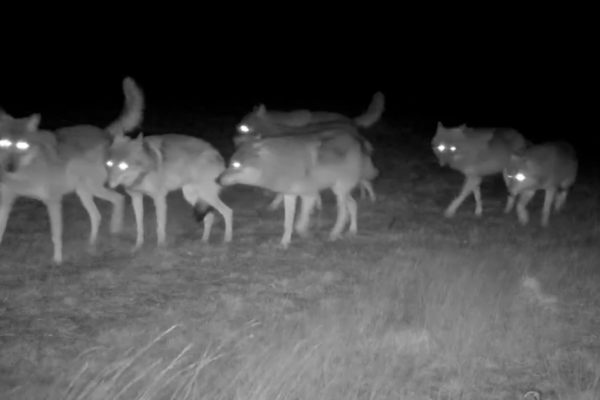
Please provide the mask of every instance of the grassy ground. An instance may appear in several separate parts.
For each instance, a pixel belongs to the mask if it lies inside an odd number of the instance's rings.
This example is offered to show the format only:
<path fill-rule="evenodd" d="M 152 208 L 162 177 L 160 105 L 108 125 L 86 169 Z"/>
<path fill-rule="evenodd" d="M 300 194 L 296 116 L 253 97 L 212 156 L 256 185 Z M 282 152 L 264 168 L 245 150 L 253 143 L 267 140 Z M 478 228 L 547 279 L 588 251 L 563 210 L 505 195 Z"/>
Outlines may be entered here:
<path fill-rule="evenodd" d="M 443 219 L 442 212 L 461 186 L 460 174 L 437 167 L 428 143 L 433 127 L 385 121 L 368 133 L 376 148 L 376 163 L 382 173 L 376 184 L 378 202 L 359 201 L 359 236 L 332 243 L 325 240 L 336 214 L 332 196 L 325 196 L 324 210 L 314 217 L 311 239 L 294 238 L 288 251 L 277 247 L 283 228 L 283 212 L 265 209 L 272 197 L 252 188 L 229 188 L 223 198 L 234 210 L 234 242 L 222 245 L 223 223 L 218 217 L 210 245 L 200 243 L 201 231 L 179 193 L 169 197 L 168 248 L 156 250 L 152 204 L 148 203 L 146 245 L 140 253 L 129 254 L 134 238 L 133 215 L 128 206 L 126 231 L 118 237 L 110 237 L 104 225 L 99 246 L 92 251 L 85 246 L 88 227 L 86 214 L 76 199 L 68 196 L 65 207 L 65 265 L 50 266 L 51 249 L 46 212 L 40 203 L 21 199 L 14 209 L 0 253 L 0 397 L 4 399 L 246 399 L 517 399 L 530 389 L 540 390 L 549 398 L 594 400 L 600 397 L 600 202 L 598 185 L 584 176 L 573 191 L 563 214 L 552 216 L 549 229 L 539 228 L 540 197 L 532 202 L 532 224 L 522 228 L 514 215 L 503 215 L 504 190 L 500 179 L 490 179 L 483 187 L 484 217 L 474 218 L 472 198 L 463 205 L 453 220 Z M 176 122 L 196 120 L 192 116 L 156 115 L 145 124 L 157 132 L 199 133 L 229 156 L 233 119 L 214 119 L 201 126 Z M 104 217 L 108 220 L 108 205 L 101 203 Z"/>

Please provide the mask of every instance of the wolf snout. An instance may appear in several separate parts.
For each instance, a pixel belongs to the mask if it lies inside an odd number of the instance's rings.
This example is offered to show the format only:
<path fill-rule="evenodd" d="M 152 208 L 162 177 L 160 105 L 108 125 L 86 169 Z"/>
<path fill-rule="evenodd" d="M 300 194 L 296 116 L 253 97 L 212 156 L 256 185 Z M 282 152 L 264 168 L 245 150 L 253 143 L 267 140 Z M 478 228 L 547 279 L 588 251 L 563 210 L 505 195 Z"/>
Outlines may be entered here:
<path fill-rule="evenodd" d="M 216 179 L 215 179 L 218 185 L 225 186 L 226 184 L 226 179 L 227 171 L 225 171 L 218 175 Z"/>
<path fill-rule="evenodd" d="M 118 180 L 114 179 L 109 179 L 107 183 L 108 187 L 112 189 L 116 189 L 115 188 L 120 185 L 119 184 Z"/>

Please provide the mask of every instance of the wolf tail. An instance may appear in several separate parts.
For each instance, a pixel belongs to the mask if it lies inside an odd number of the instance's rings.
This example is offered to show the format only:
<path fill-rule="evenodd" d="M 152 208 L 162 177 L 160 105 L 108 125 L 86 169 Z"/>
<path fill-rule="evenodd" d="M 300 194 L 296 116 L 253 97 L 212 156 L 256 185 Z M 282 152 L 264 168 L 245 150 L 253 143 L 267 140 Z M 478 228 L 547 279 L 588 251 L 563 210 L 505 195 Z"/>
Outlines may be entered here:
<path fill-rule="evenodd" d="M 114 137 L 122 136 L 126 133 L 134 129 L 142 122 L 144 109 L 144 96 L 142 91 L 132 78 L 126 77 L 123 81 L 123 89 L 125 97 L 125 101 L 123 109 L 120 116 L 105 129 Z"/>
<path fill-rule="evenodd" d="M 201 200 L 198 200 L 193 207 L 193 215 L 197 222 L 202 222 L 207 214 L 213 212 L 214 212 L 214 208 L 207 203 Z"/>
<path fill-rule="evenodd" d="M 369 106 L 366 112 L 359 116 L 354 118 L 354 122 L 359 126 L 365 128 L 369 127 L 376 123 L 381 117 L 385 109 L 385 98 L 382 92 L 375 93 Z"/>

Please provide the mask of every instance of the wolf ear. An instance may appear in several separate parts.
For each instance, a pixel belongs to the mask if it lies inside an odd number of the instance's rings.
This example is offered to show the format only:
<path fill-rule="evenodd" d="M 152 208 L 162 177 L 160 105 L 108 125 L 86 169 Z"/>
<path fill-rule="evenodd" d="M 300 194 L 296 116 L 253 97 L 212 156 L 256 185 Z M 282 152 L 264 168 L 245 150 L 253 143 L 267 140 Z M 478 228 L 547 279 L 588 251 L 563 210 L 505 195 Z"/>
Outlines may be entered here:
<path fill-rule="evenodd" d="M 257 109 L 256 112 L 257 115 L 262 117 L 263 116 L 266 114 L 266 108 L 264 104 L 260 104 Z"/>
<path fill-rule="evenodd" d="M 114 137 L 112 143 L 113 145 L 118 144 L 122 144 L 127 143 L 131 141 L 131 138 L 127 136 L 123 135 L 119 135 Z"/>
<path fill-rule="evenodd" d="M 510 163 L 517 163 L 521 161 L 523 157 L 523 156 L 514 153 L 510 155 Z"/>
<path fill-rule="evenodd" d="M 144 139 L 144 133 L 142 132 L 140 132 L 136 138 L 131 142 L 135 143 L 140 149 L 144 144 L 145 142 Z"/>
<path fill-rule="evenodd" d="M 143 144 L 145 150 L 155 158 L 156 162 L 156 166 L 158 167 L 162 166 L 163 160 L 162 141 L 144 141 Z"/>
<path fill-rule="evenodd" d="M 32 132 L 37 131 L 40 123 L 41 118 L 40 114 L 32 114 L 27 120 L 25 126 L 27 132 Z"/>

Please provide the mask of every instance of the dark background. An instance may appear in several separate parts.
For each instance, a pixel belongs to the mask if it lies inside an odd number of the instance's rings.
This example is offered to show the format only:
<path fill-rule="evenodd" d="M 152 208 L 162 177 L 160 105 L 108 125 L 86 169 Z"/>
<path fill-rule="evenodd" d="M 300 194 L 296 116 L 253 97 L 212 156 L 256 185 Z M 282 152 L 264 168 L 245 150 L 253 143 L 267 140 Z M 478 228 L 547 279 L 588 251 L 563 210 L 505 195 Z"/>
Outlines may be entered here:
<path fill-rule="evenodd" d="M 171 110 L 188 110 L 200 118 L 204 115 L 232 115 L 241 117 L 261 102 L 274 109 L 308 108 L 356 115 L 365 109 L 375 91 L 382 90 L 386 96 L 386 118 L 423 121 L 431 136 L 439 119 L 449 126 L 465 122 L 474 126 L 513 126 L 535 142 L 558 139 L 571 140 L 582 154 L 595 162 L 595 149 L 600 143 L 593 121 L 597 107 L 591 26 L 560 10 L 551 17 L 539 13 L 526 14 L 520 9 L 520 18 L 489 18 L 490 14 L 458 20 L 425 14 L 423 21 L 411 24 L 411 17 L 398 11 L 386 18 L 384 13 L 375 18 L 369 13 L 352 17 L 335 14 L 316 20 L 311 8 L 304 18 L 287 19 L 291 14 L 257 20 L 242 12 L 213 21 L 210 12 L 195 11 L 189 18 L 146 20 L 141 14 L 132 19 L 109 13 L 112 19 L 54 21 L 49 17 L 37 31 L 9 30 L 4 34 L 0 106 L 15 117 L 38 111 L 51 120 L 53 116 L 71 115 L 112 118 L 122 105 L 121 79 L 128 75 L 136 79 L 146 93 L 147 113 L 156 115 Z"/>

